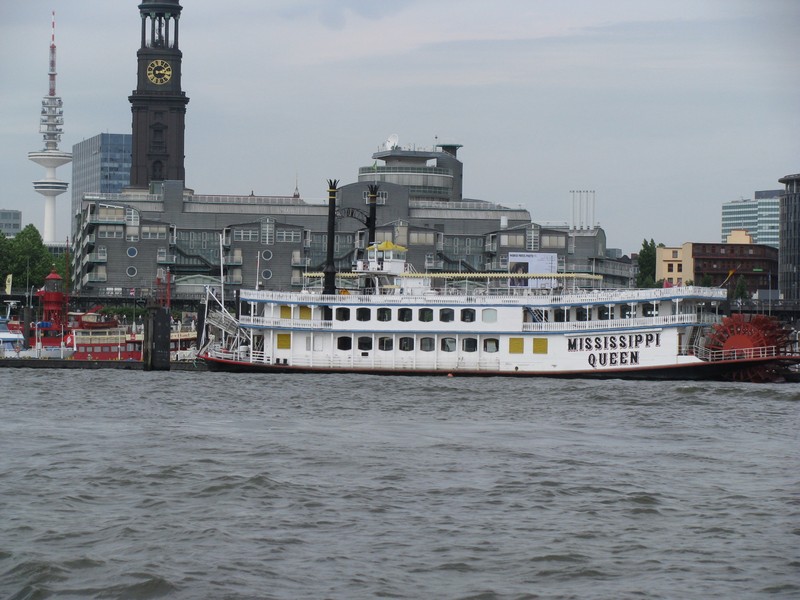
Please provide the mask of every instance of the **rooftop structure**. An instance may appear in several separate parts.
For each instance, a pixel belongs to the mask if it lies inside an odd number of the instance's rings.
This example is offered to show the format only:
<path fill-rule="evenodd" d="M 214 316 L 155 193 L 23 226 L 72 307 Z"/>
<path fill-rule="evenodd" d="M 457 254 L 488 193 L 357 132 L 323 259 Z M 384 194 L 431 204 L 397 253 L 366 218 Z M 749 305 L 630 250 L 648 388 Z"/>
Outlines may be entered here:
<path fill-rule="evenodd" d="M 408 187 L 411 201 L 445 201 L 458 202 L 462 200 L 463 173 L 463 165 L 457 158 L 457 152 L 461 144 L 438 144 L 432 149 L 419 149 L 415 147 L 400 147 L 398 135 L 391 135 L 380 150 L 372 155 L 374 162 L 372 166 L 360 167 L 358 175 L 358 182 L 377 183 L 386 182 Z M 383 166 L 378 165 L 378 160 L 383 161 Z"/>

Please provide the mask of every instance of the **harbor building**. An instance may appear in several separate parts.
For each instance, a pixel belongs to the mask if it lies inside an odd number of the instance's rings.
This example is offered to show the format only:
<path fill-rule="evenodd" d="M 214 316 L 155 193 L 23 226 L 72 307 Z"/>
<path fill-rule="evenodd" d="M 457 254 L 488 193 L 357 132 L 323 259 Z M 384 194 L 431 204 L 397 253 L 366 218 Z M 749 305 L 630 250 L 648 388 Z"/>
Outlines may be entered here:
<path fill-rule="evenodd" d="M 721 231 L 721 242 L 725 243 L 733 230 L 742 229 L 752 236 L 754 243 L 765 244 L 778 248 L 779 244 L 780 224 L 780 200 L 783 190 L 766 190 L 764 191 L 755 191 L 753 199 L 744 199 L 723 203 L 722 208 Z"/>
<path fill-rule="evenodd" d="M 735 286 L 739 277 L 743 277 L 749 293 L 753 294 L 759 290 L 769 290 L 777 288 L 778 258 L 778 250 L 772 246 L 753 243 L 752 238 L 745 230 L 733 230 L 728 237 L 729 243 L 707 243 L 687 242 L 678 247 L 656 247 L 656 281 L 664 281 L 666 285 L 678 286 L 692 284 L 712 287 Z"/>
<path fill-rule="evenodd" d="M 80 214 L 82 198 L 86 194 L 111 194 L 121 192 L 130 182 L 132 139 L 132 134 L 108 133 L 101 133 L 72 146 L 72 157 L 71 215 Z M 76 231 L 72 231 L 71 237 L 75 236 Z"/>
<path fill-rule="evenodd" d="M 780 290 L 783 298 L 789 300 L 800 301 L 800 173 L 786 176 L 778 180 L 785 186 L 780 203 L 780 263 L 779 268 Z"/>
<path fill-rule="evenodd" d="M 0 233 L 4 234 L 6 237 L 11 238 L 21 232 L 22 215 L 21 211 L 16 210 L 0 209 Z"/>
<path fill-rule="evenodd" d="M 188 99 L 181 86 L 181 54 L 178 31 L 181 9 L 178 0 L 144 0 L 139 6 L 141 21 L 141 46 L 137 53 L 137 86 L 129 98 L 133 116 L 130 182 L 120 193 L 84 192 L 73 224 L 73 291 L 95 296 L 143 297 L 170 281 L 172 298 L 200 298 L 207 285 L 233 291 L 244 286 L 282 290 L 297 289 L 305 284 L 304 273 L 321 271 L 326 263 L 328 204 L 305 201 L 300 194 L 270 196 L 202 195 L 185 186 L 184 129 Z M 633 279 L 632 263 L 606 257 L 606 233 L 587 219 L 579 224 L 542 225 L 532 222 L 530 211 L 463 197 L 463 165 L 458 157 L 459 143 L 442 143 L 429 148 L 403 147 L 394 135 L 371 157 L 371 165 L 359 168 L 356 182 L 340 186 L 336 193 L 336 233 L 333 241 L 336 270 L 349 271 L 370 242 L 389 240 L 408 248 L 408 260 L 414 270 L 434 272 L 508 271 L 510 252 L 539 252 L 556 254 L 559 270 L 602 274 L 607 287 L 631 287 Z M 370 186 L 376 186 L 376 240 L 367 240 Z"/>

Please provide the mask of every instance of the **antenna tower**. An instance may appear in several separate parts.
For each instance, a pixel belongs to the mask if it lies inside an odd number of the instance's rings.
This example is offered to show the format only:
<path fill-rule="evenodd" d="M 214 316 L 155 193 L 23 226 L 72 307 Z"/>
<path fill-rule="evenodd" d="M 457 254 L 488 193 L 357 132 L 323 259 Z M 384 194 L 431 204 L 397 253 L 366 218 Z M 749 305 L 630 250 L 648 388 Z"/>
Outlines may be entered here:
<path fill-rule="evenodd" d="M 48 95 L 43 96 L 39 131 L 43 135 L 44 149 L 28 153 L 28 159 L 45 168 L 45 175 L 43 179 L 33 182 L 34 190 L 45 197 L 44 225 L 42 235 L 44 243 L 55 243 L 55 198 L 67 190 L 68 183 L 56 178 L 56 168 L 72 161 L 72 153 L 60 151 L 58 147 L 63 131 L 63 101 L 56 93 L 56 55 L 55 32 L 55 12 L 52 11 L 52 22 L 51 41 L 49 51 L 49 86 Z"/>

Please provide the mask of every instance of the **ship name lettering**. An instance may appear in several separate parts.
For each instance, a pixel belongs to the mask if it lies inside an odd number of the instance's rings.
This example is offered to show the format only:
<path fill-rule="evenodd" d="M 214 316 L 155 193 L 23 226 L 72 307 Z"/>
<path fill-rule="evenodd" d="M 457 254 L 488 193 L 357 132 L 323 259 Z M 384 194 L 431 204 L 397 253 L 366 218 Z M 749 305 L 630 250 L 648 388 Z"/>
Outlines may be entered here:
<path fill-rule="evenodd" d="M 644 334 L 634 334 L 612 335 L 577 337 L 568 338 L 568 352 L 585 352 L 604 351 L 627 350 L 638 350 L 642 348 L 653 348 L 661 346 L 661 333 L 646 333 Z"/>
<path fill-rule="evenodd" d="M 619 351 L 590 353 L 587 358 L 588 363 L 594 368 L 601 367 L 607 367 L 634 365 L 639 365 L 639 350 L 634 351 Z"/>

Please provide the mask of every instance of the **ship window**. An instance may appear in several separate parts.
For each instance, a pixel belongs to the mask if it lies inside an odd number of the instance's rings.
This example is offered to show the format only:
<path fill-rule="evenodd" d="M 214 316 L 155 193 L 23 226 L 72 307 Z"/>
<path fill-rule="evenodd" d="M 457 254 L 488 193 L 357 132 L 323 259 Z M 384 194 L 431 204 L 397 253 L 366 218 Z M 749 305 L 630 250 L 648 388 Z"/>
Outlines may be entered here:
<path fill-rule="evenodd" d="M 498 352 L 499 348 L 499 343 L 498 339 L 494 338 L 485 338 L 483 346 L 484 352 L 489 353 L 494 353 Z"/>
<path fill-rule="evenodd" d="M 561 308 L 557 308 L 553 310 L 554 322 L 565 322 L 569 321 L 569 309 Z"/>
<path fill-rule="evenodd" d="M 291 319 L 292 317 L 292 311 L 291 306 L 285 305 L 281 305 L 280 308 L 280 318 L 283 319 Z"/>
<path fill-rule="evenodd" d="M 400 337 L 399 340 L 398 347 L 400 351 L 414 351 L 414 337 Z"/>
<path fill-rule="evenodd" d="M 548 338 L 533 338 L 533 354 L 548 354 Z"/>
<path fill-rule="evenodd" d="M 599 306 L 597 310 L 598 315 L 598 319 L 603 320 L 608 320 L 614 318 L 614 309 L 612 305 L 612 307 L 606 306 Z"/>
<path fill-rule="evenodd" d="M 412 320 L 413 316 L 412 310 L 409 308 L 399 308 L 398 311 L 398 320 L 402 322 L 409 322 Z"/>
<path fill-rule="evenodd" d="M 138 252 L 137 248 L 132 246 L 127 248 L 127 255 L 132 258 L 137 256 Z"/>
<path fill-rule="evenodd" d="M 380 337 L 378 340 L 378 349 L 382 351 L 391 351 L 393 348 L 393 341 L 392 337 Z"/>
<path fill-rule="evenodd" d="M 337 338 L 337 349 L 343 351 L 348 351 L 352 349 L 352 338 L 349 336 L 341 336 Z"/>
<path fill-rule="evenodd" d="M 286 350 L 291 349 L 291 334 L 287 333 L 278 333 L 277 336 L 277 349 Z"/>
<path fill-rule="evenodd" d="M 137 275 L 137 271 L 136 267 L 131 266 L 127 268 L 126 273 L 129 277 L 133 278 Z"/>
<path fill-rule="evenodd" d="M 382 307 L 377 310 L 377 320 L 383 322 L 387 322 L 391 320 L 391 308 Z"/>
<path fill-rule="evenodd" d="M 441 339 L 441 350 L 444 352 L 455 352 L 457 347 L 456 344 L 456 339 L 451 337 L 446 337 Z"/>
<path fill-rule="evenodd" d="M 488 323 L 493 323 L 497 321 L 497 310 L 493 308 L 482 309 L 482 318 L 483 322 Z"/>
<path fill-rule="evenodd" d="M 461 309 L 461 322 L 475 322 L 475 309 Z"/>
<path fill-rule="evenodd" d="M 439 318 L 440 322 L 452 322 L 454 319 L 454 310 L 449 308 L 440 309 Z"/>
<path fill-rule="evenodd" d="M 312 317 L 312 311 L 311 307 L 307 306 L 299 306 L 299 318 L 303 320 L 310 320 Z"/>
<path fill-rule="evenodd" d="M 476 352 L 478 347 L 478 342 L 477 338 L 470 337 L 462 339 L 462 348 L 464 352 Z"/>
<path fill-rule="evenodd" d="M 339 321 L 346 321 L 350 320 L 350 309 L 346 307 L 338 307 L 335 312 L 336 320 Z"/>
<path fill-rule="evenodd" d="M 645 303 L 643 306 L 643 316 L 658 316 L 658 306 L 653 303 Z"/>
<path fill-rule="evenodd" d="M 576 317 L 576 321 L 586 321 L 590 320 L 591 316 L 591 308 L 587 309 L 586 307 L 576 307 L 575 312 Z"/>
<path fill-rule="evenodd" d="M 620 318 L 630 318 L 631 316 L 631 306 L 629 305 L 621 305 L 620 308 Z"/>
<path fill-rule="evenodd" d="M 433 309 L 429 308 L 419 308 L 419 321 L 424 322 L 429 322 L 433 321 Z"/>
<path fill-rule="evenodd" d="M 371 312 L 370 308 L 364 307 L 359 307 L 356 312 L 356 319 L 359 321 L 370 321 L 371 317 Z"/>
<path fill-rule="evenodd" d="M 522 354 L 524 351 L 524 338 L 513 337 L 509 339 L 509 354 Z"/>
<path fill-rule="evenodd" d="M 358 349 L 364 351 L 368 351 L 372 350 L 373 344 L 372 337 L 366 336 L 362 336 L 358 338 Z"/>
<path fill-rule="evenodd" d="M 420 350 L 426 352 L 430 352 L 435 350 L 435 341 L 433 337 L 424 337 L 420 339 Z"/>

